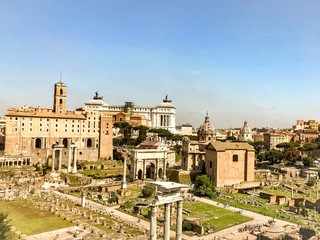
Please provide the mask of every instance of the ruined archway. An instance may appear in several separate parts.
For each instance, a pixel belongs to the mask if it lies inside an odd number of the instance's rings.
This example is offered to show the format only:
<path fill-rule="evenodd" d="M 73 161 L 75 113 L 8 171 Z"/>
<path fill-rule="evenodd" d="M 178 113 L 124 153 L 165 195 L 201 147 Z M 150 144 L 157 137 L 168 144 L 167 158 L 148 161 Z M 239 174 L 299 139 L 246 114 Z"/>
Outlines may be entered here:
<path fill-rule="evenodd" d="M 146 178 L 156 179 L 155 178 L 155 165 L 152 163 L 150 163 L 146 168 Z"/>

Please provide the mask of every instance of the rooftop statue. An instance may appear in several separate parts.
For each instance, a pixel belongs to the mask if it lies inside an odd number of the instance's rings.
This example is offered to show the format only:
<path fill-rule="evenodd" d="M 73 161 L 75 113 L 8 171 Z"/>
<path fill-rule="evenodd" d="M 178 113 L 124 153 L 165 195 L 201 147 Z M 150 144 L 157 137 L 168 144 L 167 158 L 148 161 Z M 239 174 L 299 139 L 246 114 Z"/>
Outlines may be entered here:
<path fill-rule="evenodd" d="M 99 92 L 97 91 L 96 90 L 95 95 L 93 98 L 95 100 L 102 100 L 103 98 L 103 96 L 99 96 Z"/>
<path fill-rule="evenodd" d="M 169 103 L 173 101 L 168 99 L 168 95 L 166 95 L 165 99 L 163 99 L 164 104 L 165 103 Z"/>

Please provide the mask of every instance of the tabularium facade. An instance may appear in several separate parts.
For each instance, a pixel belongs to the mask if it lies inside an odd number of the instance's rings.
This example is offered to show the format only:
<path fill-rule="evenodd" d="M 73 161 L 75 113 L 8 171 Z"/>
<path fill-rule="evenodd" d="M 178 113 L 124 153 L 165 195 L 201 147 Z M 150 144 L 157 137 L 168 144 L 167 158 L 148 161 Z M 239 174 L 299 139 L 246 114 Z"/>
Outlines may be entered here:
<path fill-rule="evenodd" d="M 25 106 L 18 108 L 9 108 L 6 113 L 5 154 L 7 159 L 12 159 L 13 156 L 29 156 L 28 165 L 38 163 L 50 163 L 52 158 L 60 158 L 63 164 L 67 164 L 71 154 L 79 161 L 95 161 L 101 158 L 112 158 L 113 146 L 112 138 L 113 118 L 108 114 L 95 109 L 82 108 L 74 111 L 67 111 L 66 107 L 67 97 L 67 87 L 65 83 L 60 81 L 54 85 L 54 98 L 53 109 L 48 108 Z M 56 153 L 62 156 L 52 156 L 54 146 L 59 146 L 60 150 Z"/>

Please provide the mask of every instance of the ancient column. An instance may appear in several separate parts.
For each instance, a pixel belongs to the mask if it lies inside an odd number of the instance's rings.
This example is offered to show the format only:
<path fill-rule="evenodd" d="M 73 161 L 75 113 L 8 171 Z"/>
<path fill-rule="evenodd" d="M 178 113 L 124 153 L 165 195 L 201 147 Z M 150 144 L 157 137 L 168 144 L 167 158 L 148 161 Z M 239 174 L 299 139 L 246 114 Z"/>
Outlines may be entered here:
<path fill-rule="evenodd" d="M 59 162 L 58 167 L 59 165 L 58 171 L 61 172 L 62 158 L 62 149 L 59 149 Z"/>
<path fill-rule="evenodd" d="M 156 162 L 155 176 L 155 180 L 157 181 L 159 177 L 158 175 L 159 167 L 159 160 L 157 157 Z"/>
<path fill-rule="evenodd" d="M 164 205 L 164 209 L 165 213 L 164 218 L 164 240 L 170 240 L 170 211 L 171 203 L 167 203 L 165 204 Z"/>
<path fill-rule="evenodd" d="M 72 147 L 73 149 L 72 145 L 69 146 L 69 150 L 68 165 L 67 172 L 70 173 L 71 171 L 71 159 L 73 154 L 73 150 Z"/>
<path fill-rule="evenodd" d="M 54 164 L 55 166 L 55 160 L 56 156 L 55 152 L 56 153 L 55 149 L 53 149 L 52 160 L 52 171 L 56 170 L 55 169 Z"/>
<path fill-rule="evenodd" d="M 75 173 L 73 174 L 77 173 L 77 162 L 76 164 L 77 158 L 77 150 L 76 145 L 73 150 L 73 169 L 72 173 Z"/>
<path fill-rule="evenodd" d="M 123 168 L 123 176 L 122 183 L 122 187 L 123 191 L 125 189 L 127 189 L 126 173 L 126 164 L 127 166 L 126 161 L 126 157 L 124 157 Z"/>
<path fill-rule="evenodd" d="M 163 159 L 163 180 L 166 181 L 166 167 L 167 157 L 165 152 L 165 155 Z"/>
<path fill-rule="evenodd" d="M 154 205 L 150 205 L 151 212 L 150 217 L 150 240 L 156 240 L 157 238 L 157 231 L 156 233 L 157 225 L 156 219 L 157 207 Z"/>
<path fill-rule="evenodd" d="M 81 207 L 85 207 L 85 204 L 86 196 L 85 192 L 82 192 L 81 197 Z"/>
<path fill-rule="evenodd" d="M 179 201 L 177 201 L 177 208 L 176 225 L 176 240 L 181 240 L 182 238 L 182 207 L 183 201 L 181 200 Z"/>

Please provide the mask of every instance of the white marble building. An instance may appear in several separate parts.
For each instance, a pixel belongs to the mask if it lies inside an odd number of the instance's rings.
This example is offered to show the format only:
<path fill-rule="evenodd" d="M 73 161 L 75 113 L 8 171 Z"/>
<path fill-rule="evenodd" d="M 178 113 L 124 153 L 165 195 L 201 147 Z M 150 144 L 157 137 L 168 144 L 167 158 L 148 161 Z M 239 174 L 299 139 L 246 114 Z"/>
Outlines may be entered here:
<path fill-rule="evenodd" d="M 176 131 L 176 107 L 173 105 L 171 100 L 168 100 L 168 96 L 159 104 L 157 106 L 153 107 L 140 106 L 136 105 L 132 102 L 125 102 L 125 105 L 116 106 L 114 105 L 110 105 L 104 102 L 102 97 L 96 92 L 95 97 L 91 100 L 90 100 L 85 103 L 85 109 L 90 110 L 90 109 L 94 110 L 98 110 L 103 112 L 110 113 L 110 115 L 114 115 L 118 113 L 124 112 L 128 112 L 128 108 L 133 113 L 138 115 L 142 115 L 146 121 L 146 125 L 151 128 L 157 128 L 169 130 L 170 132 L 175 133 Z"/>

